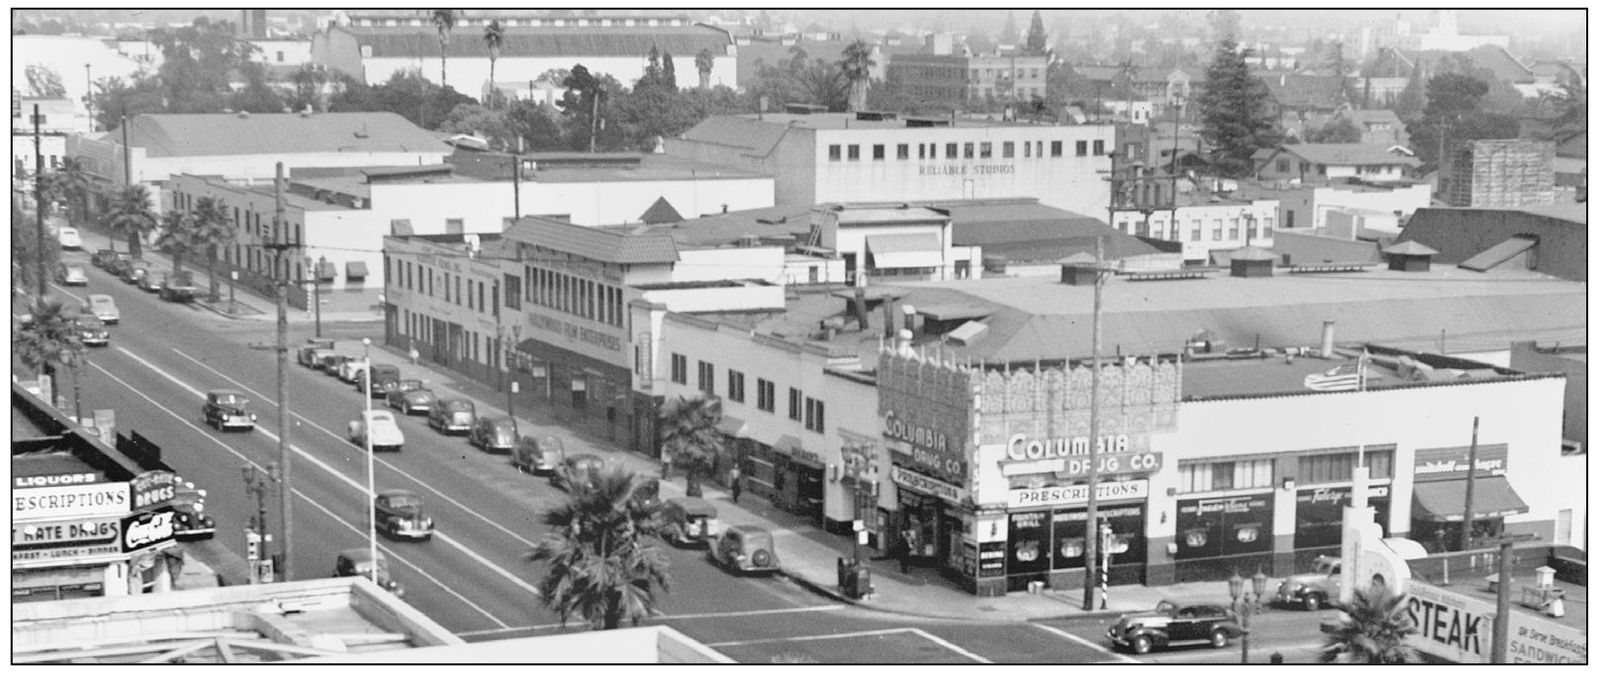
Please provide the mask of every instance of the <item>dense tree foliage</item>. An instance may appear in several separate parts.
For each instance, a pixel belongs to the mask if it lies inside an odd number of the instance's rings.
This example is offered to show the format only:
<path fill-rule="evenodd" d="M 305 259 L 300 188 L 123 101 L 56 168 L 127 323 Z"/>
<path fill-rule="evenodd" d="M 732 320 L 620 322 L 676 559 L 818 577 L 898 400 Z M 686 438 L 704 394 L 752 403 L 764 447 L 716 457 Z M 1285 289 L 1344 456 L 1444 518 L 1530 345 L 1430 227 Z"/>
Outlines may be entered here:
<path fill-rule="evenodd" d="M 1250 76 L 1246 62 L 1248 52 L 1239 50 L 1231 39 L 1218 42 L 1215 58 L 1197 97 L 1202 119 L 1201 135 L 1211 149 L 1211 158 L 1215 171 L 1230 177 L 1247 176 L 1253 168 L 1252 157 L 1256 150 L 1277 145 L 1282 139 L 1267 105 L 1267 90 L 1259 81 Z"/>
<path fill-rule="evenodd" d="M 1486 82 L 1475 76 L 1452 72 L 1442 72 L 1429 80 L 1426 87 L 1426 103 L 1421 117 L 1406 124 L 1413 149 L 1426 164 L 1439 165 L 1441 161 L 1441 149 L 1448 153 L 1464 140 L 1515 138 L 1519 136 L 1518 123 L 1514 116 L 1483 110 L 1482 103 L 1490 88 Z"/>
<path fill-rule="evenodd" d="M 662 528 L 657 507 L 633 499 L 644 479 L 615 466 L 597 472 L 560 470 L 559 483 L 568 494 L 564 503 L 542 514 L 542 522 L 548 529 L 527 558 L 541 568 L 537 583 L 539 603 L 557 613 L 562 625 L 577 617 L 586 621 L 592 630 L 618 629 L 627 621 L 634 626 L 651 619 L 658 607 L 656 589 L 667 591 L 669 563 L 661 550 L 653 544 Z"/>
<path fill-rule="evenodd" d="M 1308 143 L 1358 143 L 1361 139 L 1361 130 L 1346 117 L 1336 117 L 1320 127 L 1308 127 L 1305 131 L 1303 140 Z"/>
<path fill-rule="evenodd" d="M 1026 51 L 1028 55 L 1040 56 L 1048 54 L 1047 35 L 1044 26 L 1041 11 L 1035 10 L 1031 19 L 1026 39 Z"/>

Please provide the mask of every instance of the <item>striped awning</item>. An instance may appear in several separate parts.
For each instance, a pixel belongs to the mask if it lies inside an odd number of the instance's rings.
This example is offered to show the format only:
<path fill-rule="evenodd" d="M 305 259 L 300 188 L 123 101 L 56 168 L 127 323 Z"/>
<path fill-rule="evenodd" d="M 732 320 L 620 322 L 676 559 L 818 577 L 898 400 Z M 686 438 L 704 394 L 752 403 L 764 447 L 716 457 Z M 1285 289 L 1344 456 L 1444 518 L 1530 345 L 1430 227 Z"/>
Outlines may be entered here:
<path fill-rule="evenodd" d="M 368 273 L 366 262 L 360 261 L 350 261 L 346 263 L 346 277 L 350 279 L 362 279 L 367 277 Z"/>

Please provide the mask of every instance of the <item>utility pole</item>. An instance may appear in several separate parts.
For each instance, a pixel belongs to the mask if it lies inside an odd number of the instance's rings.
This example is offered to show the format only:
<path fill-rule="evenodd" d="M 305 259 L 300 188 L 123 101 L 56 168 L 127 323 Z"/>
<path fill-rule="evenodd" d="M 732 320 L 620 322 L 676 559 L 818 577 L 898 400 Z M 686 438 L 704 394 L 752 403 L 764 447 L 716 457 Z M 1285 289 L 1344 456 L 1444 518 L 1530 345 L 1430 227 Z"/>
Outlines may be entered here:
<path fill-rule="evenodd" d="M 1465 552 L 1471 550 L 1471 540 L 1472 524 L 1474 517 L 1474 486 L 1476 469 L 1479 417 L 1475 417 L 1473 425 L 1472 441 L 1468 452 L 1468 469 L 1466 479 L 1465 496 L 1460 545 L 1460 550 Z"/>
<path fill-rule="evenodd" d="M 31 119 L 34 129 L 33 139 L 36 159 L 34 177 L 36 224 L 36 267 L 38 295 L 38 302 L 42 303 L 48 291 L 48 280 L 45 260 L 46 242 L 46 232 L 44 224 L 44 214 L 46 207 L 44 196 L 44 161 L 41 148 L 41 127 L 43 118 L 36 102 L 33 106 Z"/>
<path fill-rule="evenodd" d="M 596 153 L 596 138 L 598 127 L 598 119 L 597 119 L 599 99 L 601 95 L 601 91 L 600 84 L 593 89 L 590 133 L 589 152 Z"/>
<path fill-rule="evenodd" d="M 514 214 L 513 221 L 517 222 L 521 215 L 520 202 L 520 178 L 522 165 L 523 145 L 523 138 L 522 135 L 516 139 L 517 149 L 516 153 L 512 159 L 513 181 Z"/>
<path fill-rule="evenodd" d="M 1507 652 L 1510 612 L 1511 560 L 1513 541 L 1508 537 L 1502 537 L 1500 544 L 1498 566 L 1498 583 L 1496 607 L 1496 613 L 1492 627 L 1492 639 L 1491 662 L 1495 664 L 1507 664 Z"/>
<path fill-rule="evenodd" d="M 1104 280 L 1103 237 L 1103 232 L 1095 239 L 1095 272 L 1092 332 L 1093 371 L 1091 381 L 1087 512 L 1085 524 L 1083 611 L 1094 611 L 1095 578 L 1099 533 L 1097 492 L 1099 480 L 1100 435 L 1101 325 L 1102 288 Z M 1113 222 L 1118 192 L 1116 166 L 1119 154 L 1114 152 L 1110 154 L 1111 164 L 1111 188 L 1109 218 Z"/>
<path fill-rule="evenodd" d="M 285 226 L 283 189 L 284 177 L 284 165 L 280 161 L 276 166 L 274 189 L 275 207 L 273 226 L 273 243 L 263 246 L 274 251 L 276 267 L 276 327 L 277 379 L 279 407 L 279 481 L 282 530 L 281 553 L 281 581 L 292 581 L 292 519 L 290 479 L 291 473 L 288 379 L 288 355 L 287 286 L 289 282 L 287 250 L 299 246 L 288 241 L 288 234 Z"/>

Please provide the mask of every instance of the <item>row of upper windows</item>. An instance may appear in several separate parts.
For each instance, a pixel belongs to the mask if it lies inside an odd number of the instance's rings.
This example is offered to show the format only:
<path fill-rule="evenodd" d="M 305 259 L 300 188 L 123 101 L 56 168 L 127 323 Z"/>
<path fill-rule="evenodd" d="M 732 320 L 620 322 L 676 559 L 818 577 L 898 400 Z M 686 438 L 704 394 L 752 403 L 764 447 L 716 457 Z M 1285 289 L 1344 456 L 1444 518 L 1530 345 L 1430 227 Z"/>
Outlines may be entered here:
<path fill-rule="evenodd" d="M 604 284 L 587 278 L 532 266 L 525 266 L 524 301 L 615 327 L 623 327 L 625 323 L 623 289 L 618 286 Z"/>
<path fill-rule="evenodd" d="M 788 419 L 801 422 L 807 430 L 818 433 L 825 433 L 824 401 L 805 395 L 799 388 L 788 388 Z M 746 403 L 747 391 L 747 376 L 743 372 L 728 368 L 725 400 L 737 403 Z M 767 413 L 776 413 L 776 384 L 768 379 L 756 378 L 756 408 Z M 700 359 L 697 363 L 697 389 L 710 396 L 716 396 L 715 365 Z M 679 353 L 671 353 L 671 382 L 686 385 L 689 377 L 687 356 Z"/>
<path fill-rule="evenodd" d="M 271 242 L 275 240 L 271 216 L 265 219 L 263 213 L 248 208 L 244 212 L 237 206 L 224 205 L 220 200 L 219 204 L 223 207 L 225 215 L 231 218 L 230 223 L 242 234 L 249 233 L 264 241 Z M 187 212 L 194 210 L 196 201 L 194 195 L 175 190 L 173 194 L 173 209 Z M 302 236 L 302 224 L 292 222 L 289 226 L 289 244 L 304 244 Z"/>
<path fill-rule="evenodd" d="M 1216 462 L 1210 461 L 1179 463 L 1180 493 L 1189 493 L 1274 487 L 1274 461 L 1270 458 Z M 1297 459 L 1295 483 L 1301 485 L 1337 483 L 1350 480 L 1358 457 L 1354 452 L 1304 454 Z M 1385 479 L 1393 477 L 1394 450 L 1375 449 L 1365 452 L 1364 460 L 1371 479 Z"/>
<path fill-rule="evenodd" d="M 944 143 L 942 159 L 990 159 L 994 157 L 994 142 Z M 863 159 L 861 144 L 831 144 L 827 146 L 828 161 L 844 161 L 846 148 L 846 161 L 858 161 Z M 1074 143 L 1075 156 L 1086 157 L 1090 155 L 1101 156 L 1105 154 L 1105 140 L 1079 140 Z M 1046 157 L 1044 141 L 1025 141 L 1020 144 L 1023 157 L 1042 157 Z M 937 143 L 914 144 L 918 160 L 940 159 Z M 887 144 L 869 144 L 869 160 L 878 161 L 887 159 Z M 999 142 L 1000 158 L 1016 158 L 1016 141 Z M 893 144 L 895 160 L 911 160 L 911 144 Z M 1047 157 L 1062 157 L 1064 153 L 1063 141 L 1049 141 Z"/>
<path fill-rule="evenodd" d="M 497 288 L 493 283 L 488 297 L 486 282 L 469 279 L 462 275 L 442 271 L 439 275 L 442 300 L 478 312 L 489 313 L 496 304 Z M 394 261 L 387 255 L 384 260 L 385 284 L 435 297 L 437 273 L 433 267 L 410 261 Z"/>
<path fill-rule="evenodd" d="M 1174 241 L 1182 241 L 1182 220 L 1174 220 L 1169 223 L 1164 219 L 1158 219 L 1151 222 L 1142 221 L 1132 222 L 1125 219 L 1119 219 L 1116 226 L 1121 232 L 1142 237 L 1152 237 Z M 1224 241 L 1224 226 L 1226 225 L 1226 241 L 1235 241 L 1239 239 L 1241 219 L 1211 219 L 1210 241 Z M 1269 216 L 1262 219 L 1259 236 L 1253 223 L 1246 224 L 1246 235 L 1251 238 L 1270 238 L 1275 219 Z M 1190 219 L 1189 224 L 1188 237 L 1189 241 L 1202 241 L 1203 236 L 1204 219 Z"/>
<path fill-rule="evenodd" d="M 976 81 L 984 79 L 1005 78 L 1010 78 L 1010 69 L 1006 68 L 997 69 L 989 68 L 974 68 L 970 70 L 971 80 Z M 1038 79 L 1040 75 L 1040 68 L 1015 68 L 1015 75 L 1016 79 Z"/>

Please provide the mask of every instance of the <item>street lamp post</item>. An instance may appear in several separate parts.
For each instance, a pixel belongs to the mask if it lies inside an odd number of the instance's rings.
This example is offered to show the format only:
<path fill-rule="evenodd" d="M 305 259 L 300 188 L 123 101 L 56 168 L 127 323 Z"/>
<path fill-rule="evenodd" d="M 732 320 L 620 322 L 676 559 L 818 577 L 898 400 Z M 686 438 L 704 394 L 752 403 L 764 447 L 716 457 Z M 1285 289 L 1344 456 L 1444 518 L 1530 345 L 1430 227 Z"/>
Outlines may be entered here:
<path fill-rule="evenodd" d="M 374 453 L 372 441 L 372 394 L 373 378 L 369 353 L 371 340 L 365 337 L 362 341 L 364 349 L 364 367 L 363 376 L 365 384 L 364 440 L 367 463 L 368 512 L 369 516 L 368 531 L 370 562 L 370 580 L 377 584 L 378 559 L 377 554 L 377 531 L 376 516 L 374 512 L 375 493 L 374 472 Z"/>
<path fill-rule="evenodd" d="M 1257 573 L 1250 579 L 1251 583 L 1250 589 L 1245 589 L 1246 579 L 1235 570 L 1227 582 L 1230 588 L 1231 608 L 1239 620 L 1243 635 L 1241 639 L 1241 664 L 1248 664 L 1250 647 L 1250 616 L 1260 612 L 1262 606 L 1260 600 L 1266 589 L 1268 578 L 1258 567 Z"/>
<path fill-rule="evenodd" d="M 86 76 L 86 93 L 84 98 L 86 111 L 89 121 L 90 132 L 95 132 L 95 120 L 93 114 L 93 98 L 92 85 L 91 64 L 87 62 L 84 65 Z"/>
<path fill-rule="evenodd" d="M 280 480 L 277 464 L 270 462 L 264 471 L 259 470 L 257 466 L 248 462 L 242 466 L 242 473 L 247 493 L 253 496 L 256 502 L 256 514 L 251 517 L 246 529 L 247 557 L 250 567 L 250 583 L 255 584 L 271 580 L 260 571 L 263 561 L 270 559 L 265 556 L 267 544 L 272 542 L 272 536 L 268 534 L 267 519 L 267 497 L 273 483 Z"/>

